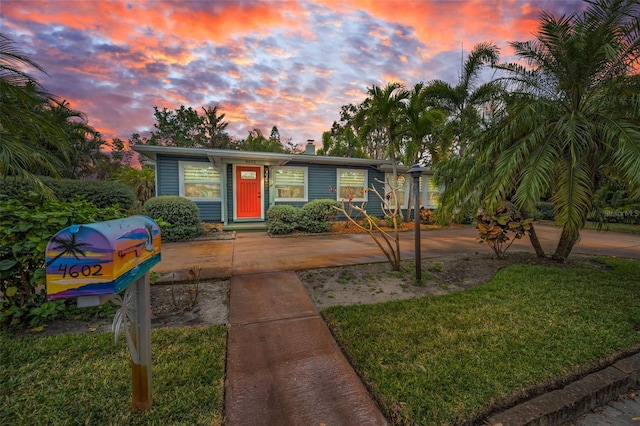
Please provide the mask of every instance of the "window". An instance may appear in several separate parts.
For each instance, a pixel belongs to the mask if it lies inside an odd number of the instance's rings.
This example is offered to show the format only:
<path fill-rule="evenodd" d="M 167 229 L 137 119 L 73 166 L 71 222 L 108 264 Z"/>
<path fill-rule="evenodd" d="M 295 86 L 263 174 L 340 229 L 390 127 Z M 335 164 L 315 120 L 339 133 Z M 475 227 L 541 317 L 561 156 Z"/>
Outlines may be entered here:
<path fill-rule="evenodd" d="M 337 198 L 340 202 L 341 200 L 360 201 L 367 201 L 368 197 L 367 191 L 368 183 L 368 173 L 366 170 L 348 169 L 337 169 Z"/>
<path fill-rule="evenodd" d="M 425 207 L 431 209 L 438 208 L 439 202 L 440 188 L 436 184 L 433 177 L 426 177 L 427 181 L 427 189 Z"/>
<path fill-rule="evenodd" d="M 307 201 L 308 197 L 307 184 L 307 168 L 299 167 L 280 167 L 275 170 L 274 174 L 275 200 L 278 201 Z"/>
<path fill-rule="evenodd" d="M 407 199 L 406 200 L 408 185 L 408 180 L 406 175 L 400 175 L 395 178 L 393 174 L 387 173 L 385 176 L 385 197 L 391 192 L 392 188 L 396 188 L 396 194 L 400 207 L 406 207 Z M 390 203 L 391 198 L 388 198 L 389 202 Z M 389 207 L 393 207 L 390 205 L 389 203 Z"/>
<path fill-rule="evenodd" d="M 217 200 L 221 199 L 221 179 L 220 172 L 213 167 L 210 163 L 198 162 L 181 162 L 179 164 L 180 173 L 179 177 L 180 183 L 180 195 L 192 199 Z"/>

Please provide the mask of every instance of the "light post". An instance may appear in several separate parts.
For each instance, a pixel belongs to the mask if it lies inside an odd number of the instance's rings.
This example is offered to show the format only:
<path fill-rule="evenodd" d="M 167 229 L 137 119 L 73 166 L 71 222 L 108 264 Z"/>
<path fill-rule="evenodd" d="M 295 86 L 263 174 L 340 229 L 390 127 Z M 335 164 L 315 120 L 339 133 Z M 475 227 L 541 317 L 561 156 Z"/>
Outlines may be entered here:
<path fill-rule="evenodd" d="M 414 201 L 414 228 L 415 250 L 415 262 L 416 282 L 421 283 L 421 262 L 420 227 L 419 195 L 419 180 L 422 172 L 426 170 L 425 168 L 419 166 L 419 164 L 414 164 L 408 172 L 413 177 Z"/>

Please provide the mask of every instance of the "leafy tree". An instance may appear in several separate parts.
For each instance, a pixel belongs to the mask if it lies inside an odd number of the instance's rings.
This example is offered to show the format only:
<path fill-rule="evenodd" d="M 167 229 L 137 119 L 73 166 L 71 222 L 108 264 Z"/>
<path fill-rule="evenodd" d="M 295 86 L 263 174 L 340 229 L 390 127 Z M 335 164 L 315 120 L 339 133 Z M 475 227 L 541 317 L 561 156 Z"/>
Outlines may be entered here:
<path fill-rule="evenodd" d="M 62 166 L 60 173 L 63 177 L 74 179 L 95 177 L 100 164 L 108 160 L 108 156 L 100 150 L 106 145 L 99 132 L 89 125 L 86 116 L 82 112 L 73 110 L 68 101 L 51 101 L 49 106 L 42 111 L 43 115 L 52 123 L 63 130 L 68 146 L 64 152 L 56 151 L 56 143 L 50 143 L 50 139 L 43 139 L 42 142 L 46 149 L 52 151 L 53 155 L 57 156 Z"/>
<path fill-rule="evenodd" d="M 40 87 L 36 79 L 20 68 L 27 67 L 46 74 L 44 69 L 17 49 L 13 41 L 0 33 L 0 176 L 17 176 L 38 183 L 34 173 L 44 171 L 54 176 L 59 175 L 60 161 L 48 150 L 42 148 L 41 141 L 46 138 L 50 146 L 60 152 L 67 153 L 67 146 L 62 129 L 42 114 L 44 107 L 54 98 Z"/>
<path fill-rule="evenodd" d="M 218 149 L 233 149 L 233 141 L 226 131 L 226 129 L 229 123 L 224 120 L 226 114 L 218 114 L 219 104 L 212 107 L 203 107 L 203 130 L 205 141 L 203 147 Z"/>
<path fill-rule="evenodd" d="M 447 82 L 440 80 L 431 81 L 426 88 L 426 97 L 434 107 L 440 108 L 448 114 L 449 118 L 448 127 L 450 135 L 460 155 L 464 154 L 468 145 L 476 136 L 483 123 L 482 110 L 484 105 L 494 99 L 499 93 L 501 89 L 494 81 L 478 85 L 479 72 L 487 65 L 497 63 L 499 55 L 497 46 L 487 43 L 480 43 L 473 48 L 463 65 L 462 73 L 456 86 L 452 86 Z"/>
<path fill-rule="evenodd" d="M 282 144 L 279 139 L 271 138 L 267 139 L 260 129 L 253 129 L 248 135 L 246 139 L 237 143 L 237 147 L 242 150 L 260 152 L 269 152 L 282 153 L 286 152 L 285 148 Z"/>
<path fill-rule="evenodd" d="M 356 129 L 355 119 L 360 108 L 352 104 L 341 106 L 340 116 L 340 120 L 333 122 L 331 130 L 323 133 L 322 138 L 322 146 L 317 153 L 319 155 L 326 155 L 340 157 L 363 158 L 368 157 L 362 138 L 358 137 L 357 133 L 360 129 Z"/>
<path fill-rule="evenodd" d="M 160 109 L 154 106 L 154 116 L 156 119 L 154 126 L 157 130 L 151 132 L 151 136 L 148 140 L 148 145 L 176 146 L 181 147 L 196 147 L 201 145 L 204 141 L 201 135 L 201 128 L 203 124 L 203 118 L 191 107 L 186 108 L 182 105 L 177 110 L 170 110 L 166 108 Z"/>
<path fill-rule="evenodd" d="M 543 195 L 550 193 L 558 224 L 563 228 L 553 259 L 564 262 L 579 238 L 602 178 L 611 175 L 622 180 L 634 200 L 640 198 L 640 95 L 638 80 L 638 60 L 640 56 L 640 7 L 636 0 L 600 0 L 591 3 L 583 13 L 557 17 L 542 11 L 540 28 L 534 40 L 510 43 L 517 55 L 527 63 L 502 64 L 497 67 L 507 72 L 514 91 L 507 100 L 501 119 L 477 146 L 476 161 L 468 170 L 463 183 L 458 185 L 458 201 L 478 193 L 490 212 L 504 200 L 509 199 L 520 209 L 531 209 Z M 483 177 L 482 171 L 491 171 Z"/>
<path fill-rule="evenodd" d="M 396 175 L 396 169 L 397 154 L 399 150 L 400 137 L 402 122 L 402 112 L 405 100 L 409 97 L 409 93 L 401 83 L 389 83 L 383 88 L 375 85 L 368 89 L 369 98 L 364 107 L 360 112 L 364 124 L 362 132 L 365 134 L 374 133 L 381 129 L 385 138 L 385 140 L 387 158 L 392 159 L 394 170 L 394 175 Z"/>
<path fill-rule="evenodd" d="M 125 184 L 131 188 L 135 194 L 140 208 L 144 203 L 155 195 L 155 172 L 154 168 L 148 166 L 144 166 L 140 169 L 128 166 L 129 167 L 124 167 L 116 174 L 114 179 L 117 181 Z"/>
<path fill-rule="evenodd" d="M 438 135 L 445 124 L 446 116 L 441 110 L 430 108 L 426 98 L 427 93 L 423 83 L 419 83 L 414 86 L 409 95 L 408 102 L 403 104 L 404 120 L 403 130 L 402 159 L 405 164 L 410 165 L 420 163 L 426 163 L 436 167 L 440 161 L 446 154 L 448 147 L 447 143 L 448 139 Z M 413 200 L 413 182 L 411 178 L 409 188 L 409 200 L 405 215 L 405 221 L 409 221 Z"/>

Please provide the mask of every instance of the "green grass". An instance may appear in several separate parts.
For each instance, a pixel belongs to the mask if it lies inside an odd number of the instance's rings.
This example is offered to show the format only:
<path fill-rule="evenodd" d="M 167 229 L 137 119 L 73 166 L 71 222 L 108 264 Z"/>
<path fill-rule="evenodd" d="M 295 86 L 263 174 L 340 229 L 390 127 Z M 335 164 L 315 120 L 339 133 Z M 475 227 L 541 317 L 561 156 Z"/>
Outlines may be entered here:
<path fill-rule="evenodd" d="M 0 418 L 3 425 L 73 425 L 80 424 L 103 425 L 173 425 L 222 424 L 223 380 L 226 345 L 226 328 L 222 326 L 192 328 L 158 329 L 152 331 L 152 367 L 153 407 L 145 413 L 131 411 L 131 371 L 128 352 L 123 337 L 114 345 L 112 333 L 84 335 L 74 334 L 45 338 L 16 338 L 0 332 Z"/>
<path fill-rule="evenodd" d="M 503 269 L 487 284 L 460 293 L 373 305 L 338 306 L 327 309 L 323 314 L 341 346 L 389 418 L 398 423 L 429 425 L 453 424 L 466 420 L 477 423 L 495 408 L 503 408 L 518 398 L 525 397 L 585 372 L 640 344 L 640 265 L 640 261 L 608 258 L 600 260 L 610 268 L 588 266 L 582 269 L 519 265 Z"/>
<path fill-rule="evenodd" d="M 601 229 L 603 231 L 607 231 L 624 233 L 633 234 L 640 234 L 640 225 L 619 223 L 604 223 Z M 588 220 L 584 228 L 598 230 L 597 223 L 589 221 Z"/>

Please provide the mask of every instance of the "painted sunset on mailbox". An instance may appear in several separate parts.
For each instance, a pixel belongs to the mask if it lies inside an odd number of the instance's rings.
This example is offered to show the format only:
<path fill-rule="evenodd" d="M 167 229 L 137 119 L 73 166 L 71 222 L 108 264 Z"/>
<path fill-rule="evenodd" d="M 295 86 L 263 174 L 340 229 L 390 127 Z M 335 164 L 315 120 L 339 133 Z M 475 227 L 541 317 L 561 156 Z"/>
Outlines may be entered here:
<path fill-rule="evenodd" d="M 58 232 L 48 243 L 46 253 L 47 299 L 53 299 L 114 294 L 119 292 L 141 276 L 160 261 L 160 250 L 161 242 L 159 226 L 151 219 L 142 215 L 121 219 L 83 225 L 73 225 Z"/>

